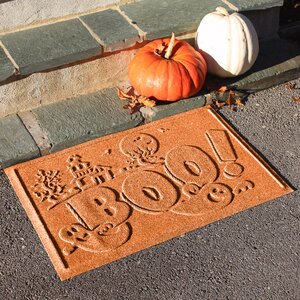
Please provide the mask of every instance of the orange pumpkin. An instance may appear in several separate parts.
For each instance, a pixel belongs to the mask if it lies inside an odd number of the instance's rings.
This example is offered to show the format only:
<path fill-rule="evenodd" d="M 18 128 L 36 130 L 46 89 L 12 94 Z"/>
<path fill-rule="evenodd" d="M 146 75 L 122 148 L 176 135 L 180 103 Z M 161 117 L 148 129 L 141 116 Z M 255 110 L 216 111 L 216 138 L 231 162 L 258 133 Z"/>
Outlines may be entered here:
<path fill-rule="evenodd" d="M 172 34 L 172 38 L 160 39 L 151 42 L 138 51 L 136 55 L 129 65 L 129 78 L 134 89 L 140 94 L 144 96 L 167 101 L 175 101 L 183 98 L 187 98 L 195 94 L 202 88 L 207 71 L 207 65 L 202 55 L 198 52 L 190 45 L 184 41 L 175 40 L 174 34 Z"/>

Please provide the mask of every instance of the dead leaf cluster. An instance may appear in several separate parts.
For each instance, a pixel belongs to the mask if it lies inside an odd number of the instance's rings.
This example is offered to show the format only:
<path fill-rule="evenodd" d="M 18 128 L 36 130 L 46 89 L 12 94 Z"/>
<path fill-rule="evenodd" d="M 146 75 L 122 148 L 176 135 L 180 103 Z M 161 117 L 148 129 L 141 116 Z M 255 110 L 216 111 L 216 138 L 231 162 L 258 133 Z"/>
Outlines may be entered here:
<path fill-rule="evenodd" d="M 241 99 L 237 93 L 231 90 L 227 90 L 229 89 L 225 86 L 221 86 L 217 91 L 217 92 L 222 94 L 228 91 L 228 96 L 226 100 L 224 101 L 220 101 L 216 99 L 212 99 L 212 101 L 216 108 L 220 108 L 224 106 L 229 106 L 230 111 L 234 111 L 234 107 L 237 106 L 244 106 L 243 100 Z"/>
<path fill-rule="evenodd" d="M 129 104 L 124 105 L 123 108 L 126 109 L 130 109 L 132 114 L 133 113 L 139 110 L 142 106 L 149 107 L 154 107 L 156 104 L 155 100 L 150 99 L 147 97 L 141 95 L 137 95 L 133 87 L 130 87 L 127 92 L 126 92 L 119 88 L 117 88 L 117 93 L 120 100 L 127 100 Z"/>
<path fill-rule="evenodd" d="M 290 91 L 294 90 L 296 86 L 296 84 L 295 83 L 291 83 L 289 82 L 284 85 L 286 89 L 288 89 Z"/>
<path fill-rule="evenodd" d="M 296 83 L 289 83 L 291 82 L 287 83 L 284 85 L 286 89 L 290 90 L 289 91 L 297 90 L 300 88 L 296 88 Z M 299 104 L 300 100 L 300 97 L 292 97 L 292 99 L 294 102 L 298 102 Z"/>

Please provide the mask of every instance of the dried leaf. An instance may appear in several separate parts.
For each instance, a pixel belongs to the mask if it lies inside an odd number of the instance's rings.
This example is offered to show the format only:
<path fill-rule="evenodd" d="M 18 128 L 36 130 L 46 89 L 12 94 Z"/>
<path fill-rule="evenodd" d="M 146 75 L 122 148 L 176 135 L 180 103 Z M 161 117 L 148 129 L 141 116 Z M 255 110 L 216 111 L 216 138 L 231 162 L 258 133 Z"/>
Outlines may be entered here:
<path fill-rule="evenodd" d="M 212 99 L 213 104 L 218 108 L 220 108 L 226 105 L 226 103 L 224 102 L 218 101 L 220 100 Z"/>
<path fill-rule="evenodd" d="M 232 111 L 234 111 L 234 107 L 232 106 L 244 106 L 242 99 L 236 97 L 240 96 L 239 95 L 233 91 L 229 89 L 228 96 L 225 102 L 220 101 L 215 99 L 212 99 L 213 104 L 217 107 L 215 108 L 220 108 L 224 106 L 229 106 L 229 109 Z"/>
<path fill-rule="evenodd" d="M 140 104 L 143 104 L 144 101 L 148 99 L 146 96 L 137 96 L 136 99 Z"/>
<path fill-rule="evenodd" d="M 226 104 L 226 105 L 230 106 L 233 104 L 233 100 L 232 96 L 233 96 L 229 91 L 228 97 L 225 102 Z"/>
<path fill-rule="evenodd" d="M 140 104 L 142 104 L 147 107 L 153 107 L 157 104 L 156 103 L 155 101 L 148 98 L 149 97 L 142 96 L 138 96 L 137 99 Z"/>
<path fill-rule="evenodd" d="M 222 93 L 223 93 L 229 89 L 225 86 L 222 86 L 218 88 L 217 92 Z"/>
<path fill-rule="evenodd" d="M 235 103 L 234 104 L 238 106 L 244 106 L 244 104 L 240 98 L 236 99 L 235 98 Z"/>
<path fill-rule="evenodd" d="M 129 99 L 133 100 L 135 96 L 134 94 L 134 90 L 132 86 L 127 92 L 125 92 L 122 90 L 123 89 L 117 88 L 117 92 L 118 96 L 121 100 L 125 100 Z"/>
<path fill-rule="evenodd" d="M 119 88 L 117 88 L 117 92 L 119 99 L 123 100 L 130 99 L 126 93 L 121 89 Z"/>
<path fill-rule="evenodd" d="M 284 87 L 291 91 L 295 89 L 296 84 L 294 82 L 293 84 L 289 82 L 290 83 L 287 83 L 283 86 L 286 86 Z"/>
<path fill-rule="evenodd" d="M 300 102 L 300 97 L 293 97 L 293 101 L 296 102 Z"/>
<path fill-rule="evenodd" d="M 125 92 L 122 90 L 123 89 L 117 88 L 118 97 L 122 100 L 127 100 L 130 102 L 122 107 L 125 109 L 130 109 L 132 114 L 133 113 L 136 112 L 142 106 L 149 107 L 153 107 L 157 104 L 156 103 L 155 101 L 150 99 L 147 97 L 139 95 L 136 95 L 133 87 L 132 87 L 127 91 L 129 92 Z"/>
<path fill-rule="evenodd" d="M 227 100 L 226 99 L 225 103 L 230 106 L 233 105 L 240 105 L 241 103 L 241 99 L 237 98 L 233 97 L 235 96 L 238 96 L 238 94 L 234 92 L 231 90 L 230 89 Z"/>
<path fill-rule="evenodd" d="M 146 107 L 150 108 L 156 106 L 156 102 L 155 101 L 150 99 L 147 99 L 143 101 L 143 105 Z"/>

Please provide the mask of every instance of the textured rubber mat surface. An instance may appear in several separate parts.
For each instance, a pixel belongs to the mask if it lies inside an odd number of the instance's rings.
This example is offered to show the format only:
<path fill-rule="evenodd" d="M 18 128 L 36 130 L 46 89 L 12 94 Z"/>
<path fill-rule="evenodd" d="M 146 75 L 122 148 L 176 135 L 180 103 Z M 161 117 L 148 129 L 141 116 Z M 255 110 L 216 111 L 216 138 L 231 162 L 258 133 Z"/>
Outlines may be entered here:
<path fill-rule="evenodd" d="M 288 193 L 292 190 L 234 131 L 213 109 L 206 107 L 157 121 L 150 124 L 95 140 L 60 152 L 9 168 L 5 170 L 13 186 L 43 243 L 61 279 L 63 280 L 120 258 L 254 206 Z"/>

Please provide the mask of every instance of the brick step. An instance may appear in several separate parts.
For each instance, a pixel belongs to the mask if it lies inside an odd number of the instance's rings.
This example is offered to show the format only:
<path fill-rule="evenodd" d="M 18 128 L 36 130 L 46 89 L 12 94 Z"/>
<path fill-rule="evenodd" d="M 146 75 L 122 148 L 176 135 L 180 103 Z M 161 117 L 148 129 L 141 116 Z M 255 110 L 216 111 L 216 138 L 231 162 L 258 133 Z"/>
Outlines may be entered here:
<path fill-rule="evenodd" d="M 108 9 L 83 15 L 37 27 L 35 26 L 10 33 L 0 32 L 0 117 L 86 94 L 114 86 L 127 79 L 127 67 L 137 48 L 141 47 L 145 42 L 157 38 L 169 36 L 174 30 L 179 38 L 193 37 L 201 19 L 209 12 L 214 10 L 218 6 L 223 6 L 231 10 L 239 10 L 252 20 L 260 38 L 264 39 L 276 36 L 279 24 L 279 14 L 283 1 L 277 0 L 244 1 L 240 0 L 231 1 L 219 0 L 208 1 L 190 0 L 185 1 L 177 0 L 165 0 L 162 5 L 161 0 L 143 0 L 136 2 L 119 4 Z M 15 0 L 7 3 L 13 5 Z"/>
<path fill-rule="evenodd" d="M 64 149 L 77 144 L 102 136 L 134 127 L 144 123 L 153 121 L 209 104 L 214 95 L 208 94 L 204 91 L 194 97 L 169 104 L 161 104 L 153 108 L 144 108 L 133 114 L 123 108 L 124 103 L 117 98 L 116 88 L 111 88 L 74 98 L 67 101 L 61 101 L 9 116 L 0 119 L 0 165 L 4 168 L 14 164 Z M 221 85 L 225 85 L 243 92 L 256 91 L 300 77 L 300 51 L 299 42 L 294 42 L 278 39 L 263 41 L 258 60 L 252 70 L 245 75 L 233 79 L 227 82 L 220 82 Z M 208 80 L 216 84 L 216 78 L 208 78 Z"/>

